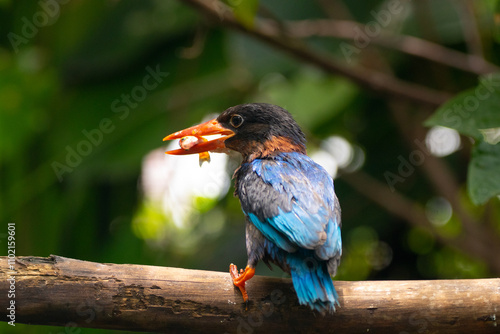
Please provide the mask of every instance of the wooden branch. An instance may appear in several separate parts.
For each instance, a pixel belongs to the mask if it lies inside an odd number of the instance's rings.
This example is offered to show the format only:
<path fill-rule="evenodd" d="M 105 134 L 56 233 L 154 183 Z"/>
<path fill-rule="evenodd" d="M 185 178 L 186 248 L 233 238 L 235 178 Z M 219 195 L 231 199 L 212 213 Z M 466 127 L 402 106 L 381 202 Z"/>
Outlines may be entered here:
<path fill-rule="evenodd" d="M 193 7 L 212 20 L 220 24 L 247 34 L 289 54 L 295 58 L 315 66 L 330 74 L 343 76 L 363 87 L 379 94 L 409 101 L 434 108 L 440 105 L 450 98 L 451 94 L 433 89 L 417 84 L 401 80 L 381 72 L 365 68 L 355 67 L 348 67 L 333 59 L 332 56 L 314 52 L 300 40 L 288 35 L 277 35 L 275 27 L 269 24 L 261 24 L 251 28 L 245 26 L 235 19 L 231 9 L 226 5 L 218 0 L 181 0 Z"/>
<path fill-rule="evenodd" d="M 102 264 L 77 260 L 56 256 L 44 257 L 18 257 L 14 265 L 16 273 L 12 278 L 7 257 L 0 257 L 1 321 L 11 321 L 6 303 L 15 301 L 15 322 L 72 327 L 89 327 L 120 330 L 177 333 L 409 333 L 497 333 L 497 313 L 500 307 L 500 279 L 409 281 L 389 281 L 335 282 L 341 306 L 334 315 L 323 316 L 299 305 L 290 279 L 285 279 L 256 276 L 246 284 L 251 301 L 246 310 L 239 291 L 233 287 L 228 273 L 123 264 Z M 6 300 L 9 291 L 14 291 L 16 297 Z"/>

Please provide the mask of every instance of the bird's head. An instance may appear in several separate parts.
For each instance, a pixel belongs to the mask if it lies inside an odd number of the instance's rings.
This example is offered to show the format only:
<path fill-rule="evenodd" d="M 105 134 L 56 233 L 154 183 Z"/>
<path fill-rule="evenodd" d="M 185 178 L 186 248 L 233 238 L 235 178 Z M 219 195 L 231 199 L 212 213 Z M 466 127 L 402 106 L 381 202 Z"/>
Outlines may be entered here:
<path fill-rule="evenodd" d="M 298 152 L 305 153 L 305 136 L 289 112 L 279 106 L 262 103 L 253 103 L 234 106 L 226 110 L 215 119 L 174 133 L 165 137 L 164 140 L 180 139 L 187 136 L 200 137 L 219 134 L 223 136 L 214 140 L 206 141 L 187 149 L 172 150 L 165 153 L 177 155 L 192 154 L 213 151 L 218 152 L 228 149 L 240 152 L 246 162 L 259 157 L 266 156 L 281 152 Z"/>

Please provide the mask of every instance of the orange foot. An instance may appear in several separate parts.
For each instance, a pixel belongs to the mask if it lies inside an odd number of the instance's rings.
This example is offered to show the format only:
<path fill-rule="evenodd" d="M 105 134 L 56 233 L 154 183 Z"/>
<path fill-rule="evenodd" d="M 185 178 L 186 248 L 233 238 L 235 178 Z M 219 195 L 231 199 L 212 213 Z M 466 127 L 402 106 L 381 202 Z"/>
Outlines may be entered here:
<path fill-rule="evenodd" d="M 253 277 L 255 272 L 255 268 L 251 268 L 250 266 L 247 266 L 245 270 L 241 269 L 239 273 L 238 272 L 237 266 L 233 264 L 230 264 L 229 272 L 230 272 L 231 277 L 233 280 L 233 284 L 239 288 L 242 294 L 245 303 L 246 302 L 248 301 L 248 295 L 245 288 L 245 282 Z"/>

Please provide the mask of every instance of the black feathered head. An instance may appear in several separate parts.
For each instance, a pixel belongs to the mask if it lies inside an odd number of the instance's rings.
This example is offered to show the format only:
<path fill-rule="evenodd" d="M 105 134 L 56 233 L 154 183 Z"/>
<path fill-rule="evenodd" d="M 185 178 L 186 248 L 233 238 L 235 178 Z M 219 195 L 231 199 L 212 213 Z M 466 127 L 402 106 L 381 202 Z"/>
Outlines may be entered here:
<path fill-rule="evenodd" d="M 168 136 L 164 140 L 178 139 L 187 136 L 203 137 L 207 135 L 220 134 L 225 135 L 215 140 L 204 142 L 187 149 L 166 152 L 172 154 L 184 154 L 199 153 L 209 151 L 219 151 L 224 148 L 232 149 L 241 153 L 246 161 L 260 157 L 271 156 L 276 153 L 293 151 L 305 153 L 305 138 L 304 134 L 289 112 L 279 106 L 263 103 L 252 103 L 239 105 L 229 108 L 215 119 L 193 127 L 180 131 Z"/>

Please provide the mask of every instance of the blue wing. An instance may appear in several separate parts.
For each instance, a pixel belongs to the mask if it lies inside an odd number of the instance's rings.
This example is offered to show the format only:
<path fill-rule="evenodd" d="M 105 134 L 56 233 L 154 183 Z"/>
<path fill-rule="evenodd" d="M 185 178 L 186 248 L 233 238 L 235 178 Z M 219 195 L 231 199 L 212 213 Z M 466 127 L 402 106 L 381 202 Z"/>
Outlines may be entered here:
<path fill-rule="evenodd" d="M 305 155 L 298 153 L 282 153 L 272 158 L 266 159 L 257 159 L 249 163 L 243 164 L 238 172 L 237 193 L 241 201 L 243 210 L 249 219 L 265 237 L 282 249 L 290 253 L 295 251 L 299 248 L 314 250 L 316 255 L 319 259 L 326 260 L 339 256 L 341 252 L 340 221 L 340 208 L 334 192 L 333 180 L 324 169 Z"/>

